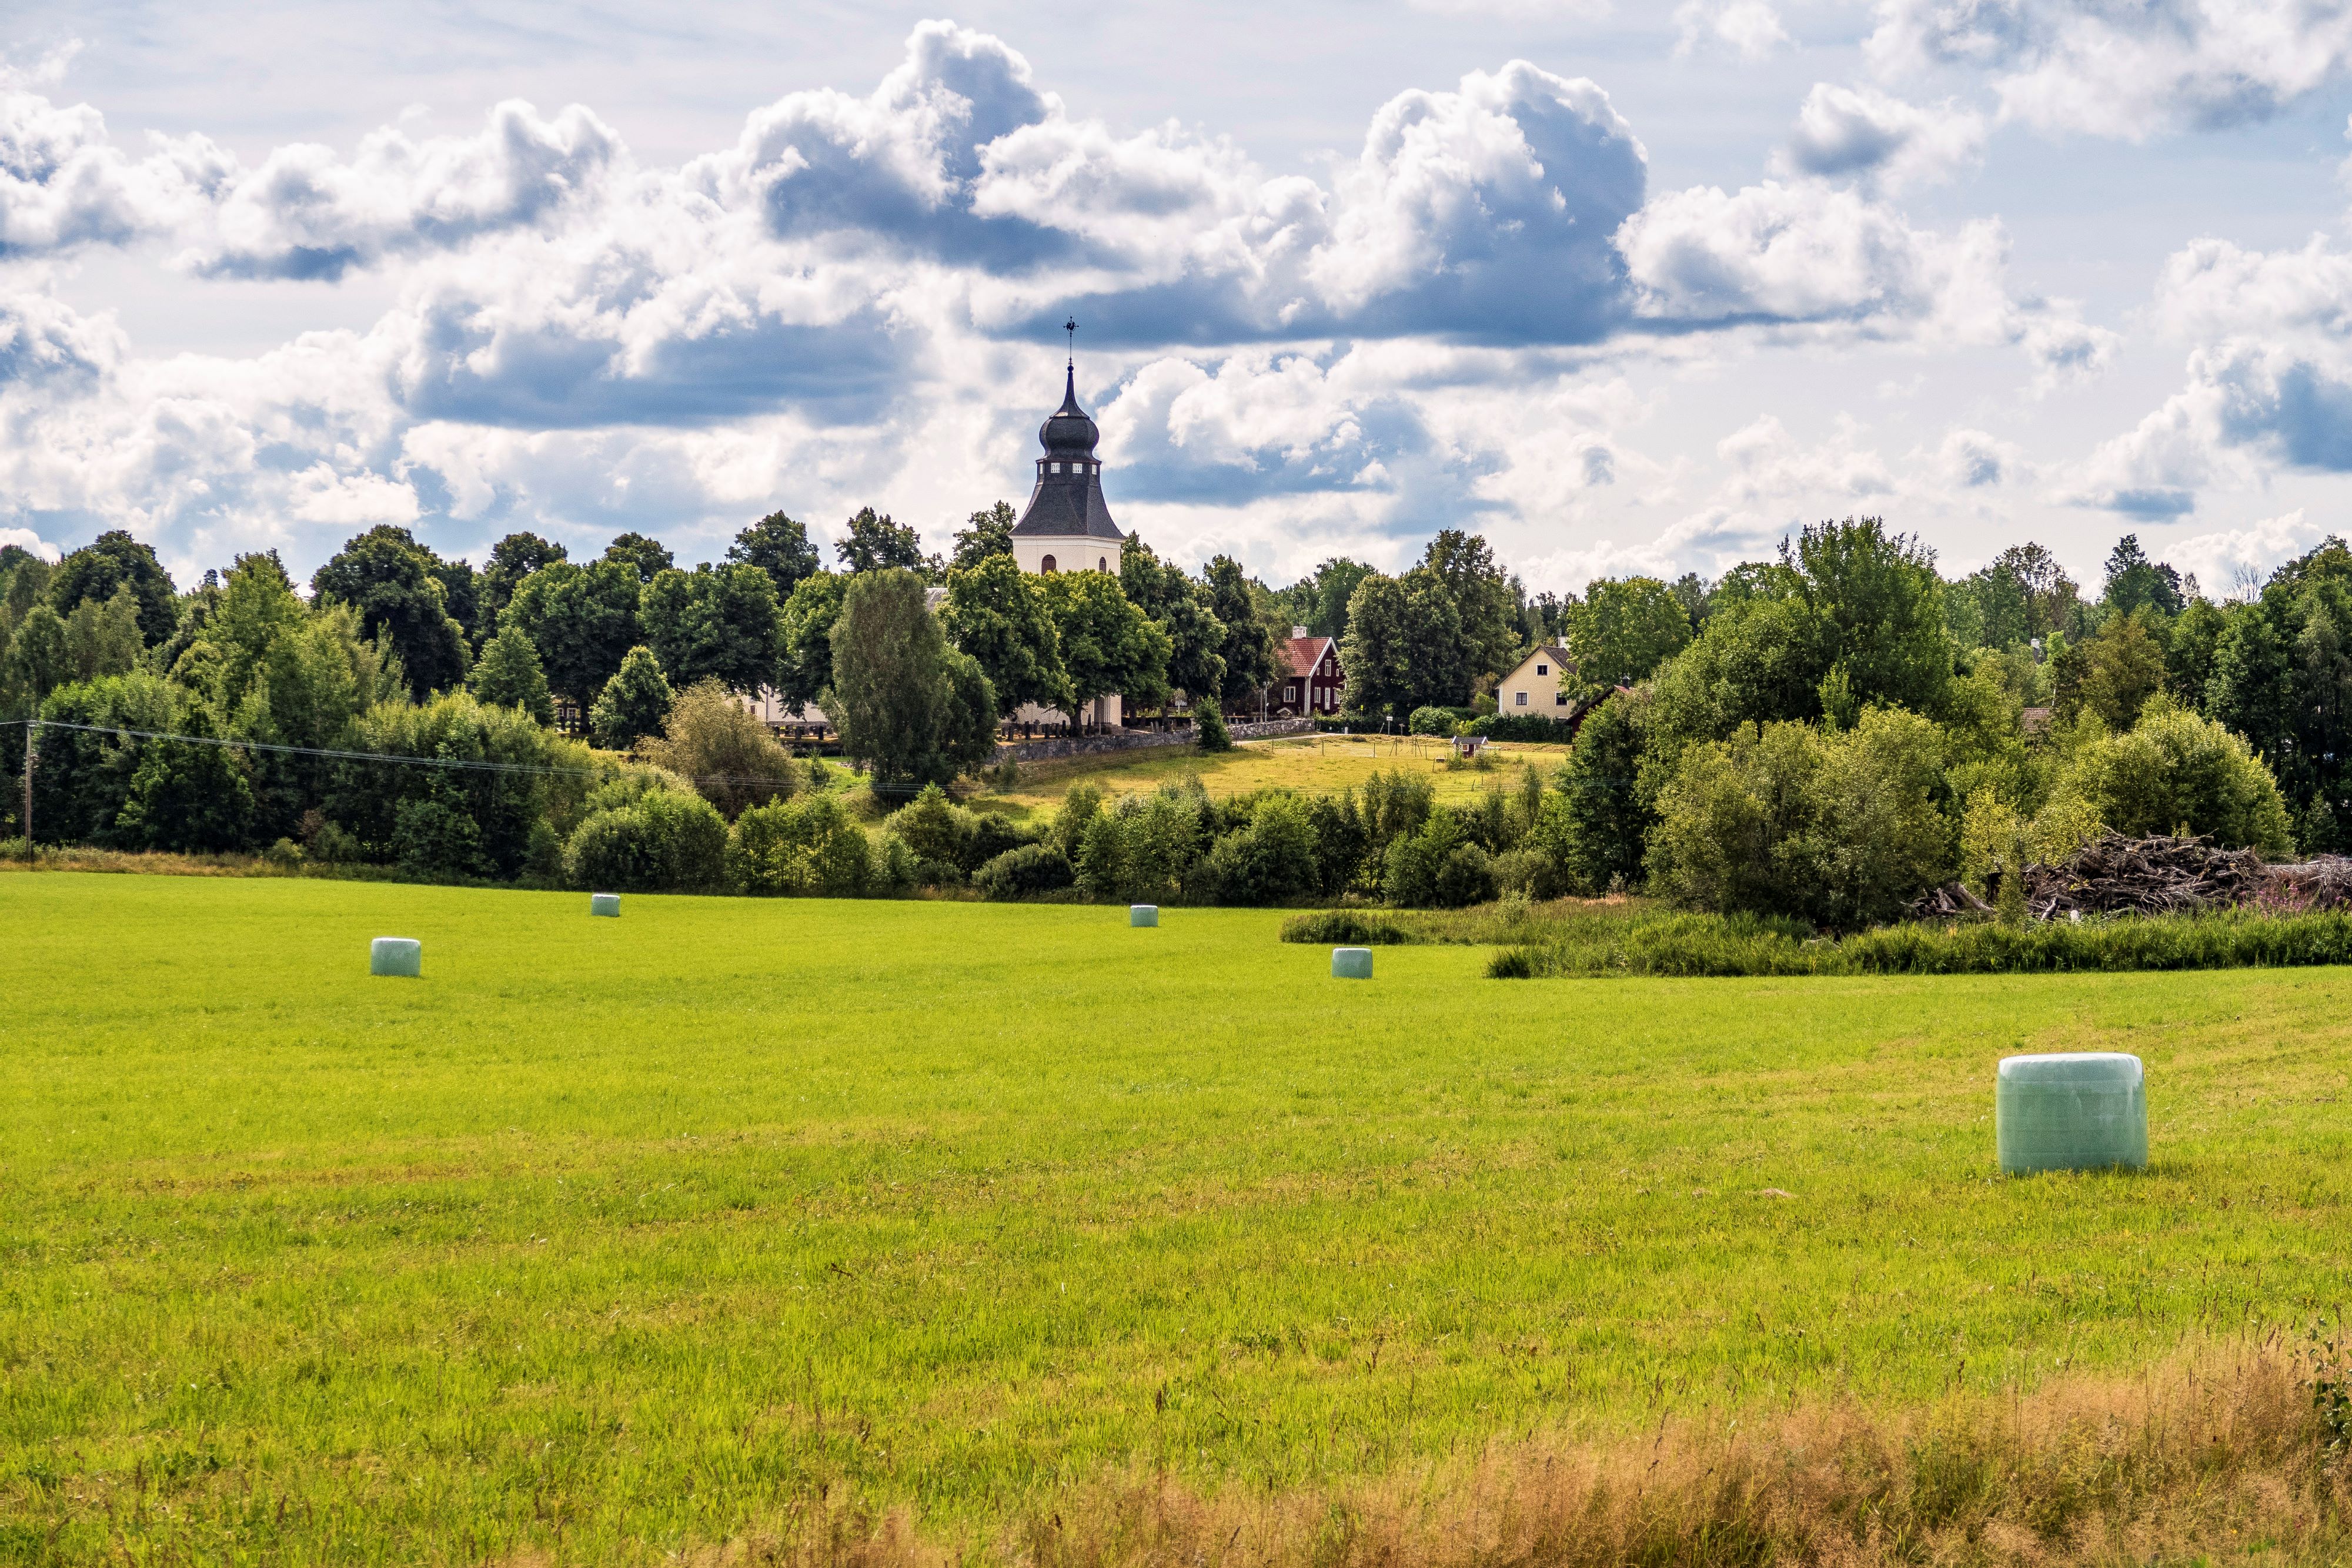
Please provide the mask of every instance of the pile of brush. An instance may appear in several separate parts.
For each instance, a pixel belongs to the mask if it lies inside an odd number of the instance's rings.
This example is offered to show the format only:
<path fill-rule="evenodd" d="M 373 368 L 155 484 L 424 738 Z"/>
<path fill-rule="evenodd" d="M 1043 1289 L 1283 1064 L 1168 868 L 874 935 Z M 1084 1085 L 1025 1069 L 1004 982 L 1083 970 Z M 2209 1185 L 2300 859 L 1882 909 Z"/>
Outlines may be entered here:
<path fill-rule="evenodd" d="M 2264 865 L 2256 851 L 2221 849 L 2205 837 L 2160 835 L 2134 839 L 2111 832 L 2085 845 L 2061 865 L 2034 863 L 2024 870 L 2026 910 L 2032 917 L 2044 920 L 2089 914 L 2179 915 L 2252 904 L 2278 914 L 2352 906 L 2352 858 L 2330 855 L 2289 864 Z M 1994 905 L 1957 881 L 1927 891 L 1911 906 L 1913 919 L 1948 920 L 1993 913 Z"/>

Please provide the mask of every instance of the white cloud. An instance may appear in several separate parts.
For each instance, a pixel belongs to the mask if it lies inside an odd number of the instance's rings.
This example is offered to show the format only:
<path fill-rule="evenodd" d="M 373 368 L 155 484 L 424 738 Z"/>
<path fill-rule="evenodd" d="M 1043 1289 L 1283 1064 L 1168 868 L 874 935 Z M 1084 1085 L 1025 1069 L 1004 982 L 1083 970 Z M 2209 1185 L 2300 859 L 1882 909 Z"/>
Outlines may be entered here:
<path fill-rule="evenodd" d="M 2205 533 L 2164 544 L 2160 552 L 2164 559 L 2185 573 L 2193 574 L 2210 594 L 2235 597 L 2265 580 L 2277 567 L 2317 546 L 2331 530 L 2307 520 L 2302 509 L 2258 521 L 2242 528 Z"/>
<path fill-rule="evenodd" d="M 2003 116 L 2043 128 L 2140 140 L 2167 127 L 2210 128 L 2266 118 L 2288 103 L 2341 80 L 2352 60 L 2352 8 L 2323 0 L 1880 0 L 1867 51 L 1883 70 L 1904 71 L 1949 64 L 1990 72 Z"/>
<path fill-rule="evenodd" d="M 1673 13 L 1677 30 L 1676 56 L 1688 56 L 1704 42 L 1722 47 L 1744 61 L 1753 63 L 1768 58 L 1777 49 L 1792 44 L 1776 8 L 1765 0 L 1685 0 Z"/>
<path fill-rule="evenodd" d="M 1948 432 L 1932 455 L 1918 455 L 1914 461 L 1922 461 L 1941 486 L 1950 491 L 1962 492 L 1995 487 L 2029 476 L 2030 468 L 2022 450 L 2015 444 L 1976 429 L 1958 429 Z"/>
<path fill-rule="evenodd" d="M 0 548 L 14 547 L 24 549 L 43 559 L 54 563 L 62 558 L 59 547 L 44 539 L 28 528 L 0 527 Z"/>
<path fill-rule="evenodd" d="M 1941 182 L 1981 160 L 1987 133 L 1982 116 L 1950 102 L 1931 106 L 1914 105 L 1872 88 L 1853 89 L 1817 82 L 1807 96 L 1780 162 L 1788 173 L 1832 178 L 1853 177 L 1889 191 Z"/>

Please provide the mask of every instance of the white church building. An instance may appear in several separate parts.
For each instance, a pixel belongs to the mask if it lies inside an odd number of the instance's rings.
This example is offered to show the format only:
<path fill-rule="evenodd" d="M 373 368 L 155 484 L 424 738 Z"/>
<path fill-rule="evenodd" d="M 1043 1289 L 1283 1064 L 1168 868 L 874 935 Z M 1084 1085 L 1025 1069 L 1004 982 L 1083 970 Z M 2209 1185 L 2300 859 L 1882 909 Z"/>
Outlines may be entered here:
<path fill-rule="evenodd" d="M 1095 452 L 1099 437 L 1098 427 L 1076 402 L 1074 361 L 1066 371 L 1064 403 L 1039 427 L 1044 455 L 1037 459 L 1034 493 L 1011 535 L 1015 561 L 1023 571 L 1040 574 L 1078 570 L 1118 571 L 1124 535 L 1111 517 L 1100 483 L 1102 465 Z M 1118 728 L 1123 717 L 1123 698 L 1112 694 L 1088 702 L 1076 717 L 1080 724 L 1107 728 Z M 1013 717 L 1018 724 L 1068 723 L 1071 716 L 1025 704 Z"/>

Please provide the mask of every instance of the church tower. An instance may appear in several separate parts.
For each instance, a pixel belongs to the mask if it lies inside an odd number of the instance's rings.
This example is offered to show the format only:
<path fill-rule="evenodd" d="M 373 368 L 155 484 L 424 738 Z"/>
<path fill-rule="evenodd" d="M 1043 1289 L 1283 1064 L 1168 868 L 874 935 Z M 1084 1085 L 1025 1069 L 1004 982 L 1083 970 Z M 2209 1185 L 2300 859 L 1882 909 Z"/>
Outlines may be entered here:
<path fill-rule="evenodd" d="M 1044 455 L 1037 460 L 1035 485 L 1026 507 L 1012 533 L 1015 561 L 1023 570 L 1034 573 L 1089 570 L 1118 571 L 1123 534 L 1110 517 L 1100 481 L 1101 465 L 1094 454 L 1099 434 L 1097 425 L 1076 402 L 1074 356 L 1066 373 L 1065 400 L 1039 429 Z"/>

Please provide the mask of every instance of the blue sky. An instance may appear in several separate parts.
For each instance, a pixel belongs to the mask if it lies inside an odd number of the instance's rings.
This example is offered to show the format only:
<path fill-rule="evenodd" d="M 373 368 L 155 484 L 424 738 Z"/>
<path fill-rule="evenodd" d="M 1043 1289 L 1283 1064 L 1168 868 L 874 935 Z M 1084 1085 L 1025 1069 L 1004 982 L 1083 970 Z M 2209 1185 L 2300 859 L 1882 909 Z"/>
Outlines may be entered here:
<path fill-rule="evenodd" d="M 635 528 L 698 559 L 777 507 L 827 532 L 871 503 L 944 543 L 966 512 L 1025 492 L 1036 423 L 1057 401 L 1064 315 L 1080 318 L 1079 387 L 1105 429 L 1106 486 L 1120 520 L 1181 560 L 1225 549 L 1277 581 L 1339 552 L 1400 566 L 1438 526 L 1478 527 L 1532 588 L 1578 591 L 1594 575 L 1722 570 L 1809 519 L 1874 512 L 1922 535 L 1957 571 L 2030 537 L 2085 578 L 2127 529 L 2220 594 L 2335 528 L 2352 455 L 2352 253 L 2345 231 L 2352 7 L 2281 0 L 1297 0 L 1289 5 L 536 5 L 193 4 L 42 5 L 13 18 L 0 104 L 0 538 L 54 550 L 128 527 L 184 576 L 267 546 L 304 574 L 357 528 L 394 520 L 457 555 L 527 527 L 587 549 Z"/>

